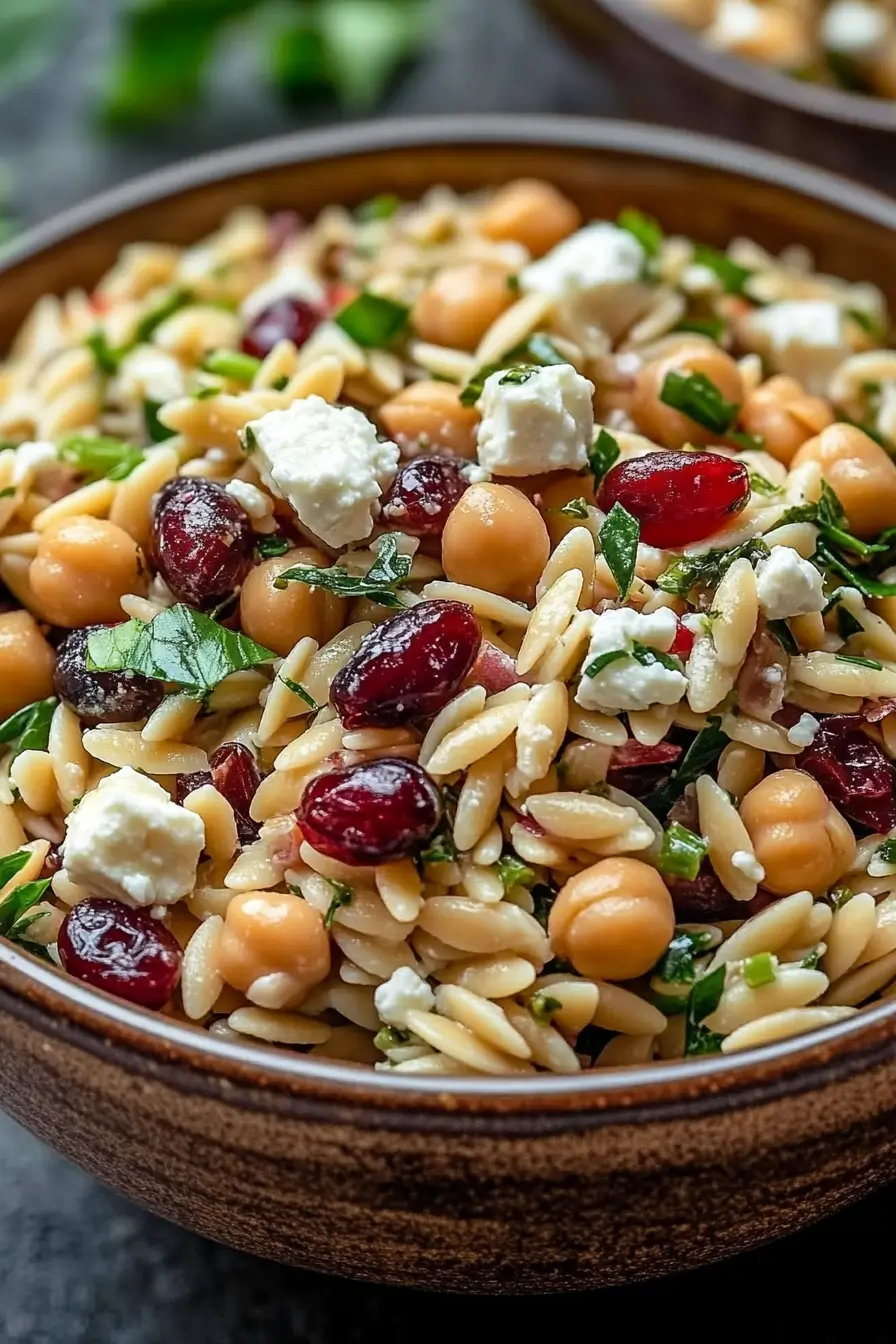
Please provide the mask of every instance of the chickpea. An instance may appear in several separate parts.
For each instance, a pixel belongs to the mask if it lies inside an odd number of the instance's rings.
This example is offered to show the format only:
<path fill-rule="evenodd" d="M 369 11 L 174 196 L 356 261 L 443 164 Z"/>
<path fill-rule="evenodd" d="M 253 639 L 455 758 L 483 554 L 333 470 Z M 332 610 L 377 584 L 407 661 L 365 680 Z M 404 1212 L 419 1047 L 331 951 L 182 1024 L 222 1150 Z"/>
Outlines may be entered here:
<path fill-rule="evenodd" d="M 465 407 L 460 402 L 458 389 L 451 384 L 437 381 L 421 381 L 410 385 L 380 407 L 378 414 L 383 429 L 399 446 L 427 451 L 432 448 L 468 459 L 476 458 L 476 433 L 480 413 L 473 407 Z"/>
<path fill-rule="evenodd" d="M 442 563 L 446 575 L 451 581 L 475 586 L 515 600 L 529 600 L 549 556 L 550 546 L 547 528 L 537 509 L 521 492 L 510 486 L 494 484 L 480 484 L 469 487 L 449 516 L 442 537 Z"/>
<path fill-rule="evenodd" d="M 676 349 L 645 365 L 637 374 L 630 412 L 638 429 L 654 442 L 671 449 L 679 449 L 688 444 L 703 446 L 719 442 L 719 436 L 661 401 L 660 397 L 666 377 L 673 370 L 684 374 L 701 373 L 711 380 L 725 399 L 737 405 L 743 402 L 743 386 L 741 374 L 735 361 L 711 341 L 699 338 L 684 343 Z"/>
<path fill-rule="evenodd" d="M 674 935 L 675 917 L 671 896 L 657 871 L 637 859 L 620 857 L 604 859 L 569 879 L 559 893 L 549 916 L 549 936 L 556 955 L 568 959 L 579 973 L 588 977 L 612 980 L 630 980 L 647 973 L 653 967 Z"/>
<path fill-rule="evenodd" d="M 52 695 L 55 656 L 31 614 L 23 610 L 0 614 L 0 719 L 4 719 L 35 700 L 44 699 Z"/>
<path fill-rule="evenodd" d="M 148 583 L 148 573 L 141 550 L 124 530 L 111 522 L 85 515 L 63 519 L 47 529 L 41 536 L 36 555 L 30 567 L 29 580 L 39 614 L 55 625 L 72 628 L 98 623 L 110 623 L 124 619 L 119 600 L 126 594 L 146 594 Z"/>
<path fill-rule="evenodd" d="M 497 242 L 511 241 L 522 244 L 533 257 L 541 257 L 582 225 L 582 216 L 577 206 L 551 184 L 537 179 L 520 179 L 507 185 L 496 193 L 479 217 L 479 229 L 483 235 Z"/>
<path fill-rule="evenodd" d="M 465 350 L 474 350 L 489 327 L 515 300 L 508 283 L 508 272 L 496 266 L 479 263 L 471 263 L 444 269 L 420 295 L 413 309 L 412 320 L 417 334 L 424 340 L 438 345 Z"/>
<path fill-rule="evenodd" d="M 300 547 L 261 563 L 252 570 L 242 586 L 240 598 L 240 622 L 243 630 L 250 638 L 285 657 L 300 639 L 309 636 L 323 644 L 335 636 L 345 623 L 348 602 L 329 591 L 298 582 L 290 582 L 282 589 L 275 588 L 274 582 L 284 570 L 298 564 L 326 567 L 332 562 L 320 551 L 311 547 Z"/>
<path fill-rule="evenodd" d="M 766 452 L 785 465 L 789 465 L 797 452 L 810 437 L 818 434 L 834 422 L 834 413 L 825 398 L 810 396 L 796 379 L 781 375 L 771 378 L 748 396 L 741 411 L 741 425 L 746 433 L 763 439 Z"/>
<path fill-rule="evenodd" d="M 791 461 L 791 470 L 808 462 L 818 462 L 823 475 L 839 498 L 846 512 L 851 531 L 860 538 L 872 538 L 896 519 L 896 467 L 884 449 L 859 428 L 837 422 L 803 445 Z"/>
<path fill-rule="evenodd" d="M 827 890 L 848 870 L 854 859 L 856 844 L 851 828 L 827 797 L 818 783 L 808 775 L 797 770 L 785 769 L 769 775 L 747 793 L 741 804 L 740 814 L 752 841 L 757 859 L 765 870 L 764 887 L 778 895 L 786 895 L 803 888 L 817 893 Z"/>
<path fill-rule="evenodd" d="M 748 30 L 732 39 L 718 41 L 716 45 L 737 55 L 788 71 L 796 70 L 810 66 L 814 58 L 812 30 L 805 18 L 793 11 L 776 5 L 769 5 L 757 10 L 757 22 Z"/>
<path fill-rule="evenodd" d="M 288 893 L 250 891 L 235 896 L 228 905 L 218 947 L 218 969 L 227 984 L 245 993 L 258 978 L 277 973 L 289 975 L 295 982 L 295 994 L 290 1002 L 295 1003 L 330 973 L 330 944 L 321 914 L 303 899 Z"/>
<path fill-rule="evenodd" d="M 594 481 L 590 473 L 584 476 L 569 472 L 564 472 L 553 477 L 541 490 L 542 508 L 552 548 L 556 547 L 568 533 L 576 527 L 582 525 L 583 520 L 566 516 L 556 511 L 577 498 L 584 498 L 588 504 L 594 505 Z"/>

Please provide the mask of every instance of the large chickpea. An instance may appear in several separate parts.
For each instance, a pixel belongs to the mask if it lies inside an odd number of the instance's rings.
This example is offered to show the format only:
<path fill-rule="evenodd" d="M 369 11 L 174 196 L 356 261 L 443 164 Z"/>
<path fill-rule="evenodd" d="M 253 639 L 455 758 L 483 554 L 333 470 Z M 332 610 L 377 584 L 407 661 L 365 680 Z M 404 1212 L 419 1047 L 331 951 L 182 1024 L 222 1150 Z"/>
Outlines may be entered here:
<path fill-rule="evenodd" d="M 537 509 L 521 492 L 510 486 L 489 483 L 470 486 L 449 516 L 442 537 L 442 565 L 449 580 L 478 587 L 515 600 L 530 600 L 551 550 L 546 526 Z"/>
<path fill-rule="evenodd" d="M 321 551 L 310 547 L 300 547 L 261 563 L 250 572 L 242 588 L 240 598 L 240 622 L 243 630 L 252 639 L 285 657 L 301 638 L 310 637 L 323 644 L 335 636 L 345 623 L 348 602 L 325 589 L 313 587 L 300 582 L 290 582 L 282 589 L 275 588 L 275 581 L 284 570 L 296 565 L 327 567 L 331 562 Z"/>
<path fill-rule="evenodd" d="M 571 530 L 582 525 L 583 520 L 567 516 L 559 512 L 562 507 L 579 498 L 584 498 L 587 504 L 594 504 L 594 480 L 590 473 L 584 476 L 569 472 L 564 472 L 553 477 L 540 491 L 544 516 L 552 547 L 556 547 Z"/>
<path fill-rule="evenodd" d="M 508 283 L 508 272 L 500 267 L 479 263 L 470 263 L 444 269 L 420 295 L 413 309 L 412 321 L 417 334 L 425 341 L 455 349 L 474 350 L 489 327 L 515 300 Z"/>
<path fill-rule="evenodd" d="M 273 974 L 289 975 L 296 986 L 289 1002 L 296 1003 L 314 986 L 326 978 L 330 969 L 330 943 L 321 915 L 303 899 L 288 893 L 250 891 L 235 896 L 228 905 L 218 947 L 218 969 L 226 983 L 245 993 L 259 978 Z"/>
<path fill-rule="evenodd" d="M 764 440 L 765 451 L 785 465 L 789 465 L 797 452 L 812 436 L 817 435 L 834 422 L 834 413 L 825 398 L 810 396 L 796 378 L 780 375 L 771 378 L 748 396 L 743 406 L 740 419 L 745 432 Z"/>
<path fill-rule="evenodd" d="M 0 719 L 4 719 L 35 700 L 44 699 L 52 695 L 55 657 L 50 646 L 44 638 L 31 614 L 23 610 L 0 614 Z"/>
<path fill-rule="evenodd" d="M 124 530 L 111 522 L 84 515 L 61 520 L 42 534 L 29 573 L 30 584 L 40 615 L 55 625 L 71 628 L 100 623 L 111 623 L 124 619 L 119 600 L 126 594 L 146 594 L 148 583 L 148 573 L 141 550 Z"/>
<path fill-rule="evenodd" d="M 631 416 L 640 431 L 654 442 L 671 449 L 680 449 L 688 444 L 703 446 L 719 442 L 719 436 L 661 401 L 661 394 L 667 375 L 673 371 L 689 374 L 700 373 L 708 377 L 726 400 L 738 406 L 743 402 L 743 384 L 740 371 L 735 361 L 711 341 L 699 338 L 684 342 L 676 349 L 645 365 L 637 375 L 630 408 Z"/>
<path fill-rule="evenodd" d="M 537 179 L 520 179 L 499 190 L 479 216 L 479 229 L 483 235 L 497 242 L 511 241 L 522 244 L 533 257 L 541 257 L 582 225 L 582 216 L 577 206 L 551 184 Z"/>
<path fill-rule="evenodd" d="M 756 856 L 765 871 L 763 886 L 778 895 L 786 895 L 802 888 L 818 893 L 827 890 L 849 869 L 855 855 L 856 843 L 851 828 L 827 797 L 818 783 L 808 775 L 797 770 L 785 769 L 769 775 L 747 793 L 741 804 L 740 814 L 752 841 Z"/>
<path fill-rule="evenodd" d="M 607 858 L 569 879 L 560 891 L 550 913 L 548 931 L 555 954 L 570 961 L 576 970 L 587 977 L 626 981 L 646 974 L 656 963 L 674 934 L 675 918 L 671 896 L 658 872 L 636 858 Z"/>
<path fill-rule="evenodd" d="M 862 430 L 851 425 L 837 423 L 830 426 L 804 444 L 792 459 L 791 470 L 808 462 L 816 462 L 845 509 L 851 531 L 860 538 L 871 538 L 896 520 L 896 466 L 885 451 Z"/>
<path fill-rule="evenodd" d="M 432 448 L 469 459 L 476 458 L 476 432 L 480 417 L 476 408 L 461 405 L 458 388 L 449 383 L 434 381 L 421 381 L 409 385 L 379 408 L 378 418 L 385 431 L 399 446 L 427 451 Z"/>

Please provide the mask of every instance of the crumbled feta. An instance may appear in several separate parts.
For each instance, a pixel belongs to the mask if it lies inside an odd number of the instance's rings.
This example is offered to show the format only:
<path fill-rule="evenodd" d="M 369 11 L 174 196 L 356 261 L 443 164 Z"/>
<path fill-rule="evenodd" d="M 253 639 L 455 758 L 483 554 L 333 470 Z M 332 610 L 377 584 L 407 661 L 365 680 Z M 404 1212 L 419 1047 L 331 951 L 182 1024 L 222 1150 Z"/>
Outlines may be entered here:
<path fill-rule="evenodd" d="M 114 387 L 116 395 L 120 395 L 123 400 L 147 400 L 160 404 L 184 396 L 186 389 L 185 377 L 179 361 L 171 354 L 152 345 L 140 345 L 122 360 Z"/>
<path fill-rule="evenodd" d="M 892 18 L 880 5 L 869 0 L 835 0 L 824 13 L 821 25 L 821 41 L 826 49 L 857 60 L 872 58 L 883 46 L 892 29 Z"/>
<path fill-rule="evenodd" d="M 225 491 L 235 499 L 253 521 L 261 521 L 270 516 L 273 511 L 273 503 L 269 496 L 252 483 L 237 479 L 233 479 L 225 487 Z"/>
<path fill-rule="evenodd" d="M 764 356 L 774 372 L 794 376 L 814 395 L 824 395 L 834 371 L 852 352 L 846 336 L 844 317 L 838 304 L 829 300 L 795 300 L 774 303 L 754 311 L 742 326 L 746 340 Z"/>
<path fill-rule="evenodd" d="M 251 292 L 242 302 L 240 314 L 245 323 L 251 323 L 266 309 L 279 300 L 296 298 L 301 299 L 316 307 L 324 307 L 326 297 L 324 289 L 318 280 L 302 267 L 293 264 L 285 266 L 276 274 Z"/>
<path fill-rule="evenodd" d="M 127 767 L 102 780 L 96 789 L 87 794 L 66 820 L 67 833 L 63 849 L 64 869 L 69 879 L 95 893 L 120 899 L 138 906 L 170 906 L 193 891 L 198 863 L 205 841 L 205 828 L 200 817 L 171 801 L 166 791 L 151 779 Z"/>
<path fill-rule="evenodd" d="M 791 744 L 804 748 L 811 745 L 820 726 L 819 720 L 809 713 L 803 713 L 798 721 L 788 730 L 787 735 L 788 740 Z"/>
<path fill-rule="evenodd" d="M 379 500 L 396 476 L 400 450 L 391 440 L 379 440 L 375 426 L 357 408 L 332 406 L 319 396 L 310 396 L 282 410 L 273 410 L 246 426 L 244 443 L 264 483 L 275 495 L 288 501 L 302 524 L 333 549 L 368 538 L 379 511 Z"/>
<path fill-rule="evenodd" d="M 30 481 L 44 467 L 57 460 L 58 450 L 54 443 L 43 441 L 31 441 L 20 444 L 15 451 L 15 461 L 13 471 L 13 484 L 20 485 Z"/>
<path fill-rule="evenodd" d="M 765 870 L 753 854 L 747 851 L 738 850 L 733 853 L 731 857 L 732 866 L 750 880 L 759 883 L 765 879 Z"/>
<path fill-rule="evenodd" d="M 467 480 L 470 484 L 489 483 L 492 479 L 492 474 L 476 463 L 472 463 L 461 468 L 461 473 Z"/>
<path fill-rule="evenodd" d="M 588 323 L 601 327 L 612 336 L 618 335 L 630 325 L 644 308 L 650 292 L 642 281 L 647 259 L 646 251 L 631 233 L 607 222 L 591 223 L 562 242 L 544 257 L 524 268 L 519 275 L 520 288 L 525 293 L 540 293 L 552 298 L 560 310 Z"/>
<path fill-rule="evenodd" d="M 676 615 L 670 608 L 661 608 L 650 614 L 639 613 L 629 608 L 607 610 L 594 618 L 591 640 L 576 695 L 576 702 L 586 709 L 611 714 L 644 710 L 658 704 L 677 704 L 688 686 L 683 672 L 670 669 L 659 662 L 641 663 L 630 654 L 634 643 L 666 652 L 675 640 L 677 629 Z M 585 671 L 599 655 L 622 649 L 628 655 L 609 662 L 590 678 Z"/>
<path fill-rule="evenodd" d="M 435 1003 L 435 996 L 428 983 L 409 967 L 399 967 L 388 980 L 378 986 L 374 995 L 374 1002 L 377 1013 L 383 1022 L 400 1028 L 405 1027 L 409 1010 L 430 1011 Z"/>
<path fill-rule="evenodd" d="M 478 405 L 482 416 L 478 431 L 478 458 L 481 469 L 506 476 L 525 476 L 558 469 L 578 470 L 586 465 L 588 447 L 594 435 L 593 384 L 567 363 L 537 368 L 501 370 L 487 378 Z"/>
<path fill-rule="evenodd" d="M 767 619 L 778 620 L 822 611 L 826 603 L 821 575 L 811 562 L 800 556 L 796 550 L 787 546 L 777 546 L 772 548 L 769 556 L 758 563 L 756 570 L 758 599 Z"/>

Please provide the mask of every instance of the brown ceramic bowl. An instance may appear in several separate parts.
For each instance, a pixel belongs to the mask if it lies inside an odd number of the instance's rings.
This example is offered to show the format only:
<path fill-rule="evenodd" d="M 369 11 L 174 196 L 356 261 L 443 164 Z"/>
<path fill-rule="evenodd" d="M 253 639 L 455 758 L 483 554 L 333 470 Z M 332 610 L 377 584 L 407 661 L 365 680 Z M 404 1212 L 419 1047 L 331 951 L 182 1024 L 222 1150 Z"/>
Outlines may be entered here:
<path fill-rule="evenodd" d="M 144 1013 L 64 977 L 0 941 L 0 1101 L 11 1114 L 62 1153 L 156 1212 L 234 1246 L 295 1265 L 379 1280 L 460 1291 L 543 1292 L 611 1284 L 692 1267 L 794 1230 L 852 1201 L 896 1172 L 896 1004 L 885 1005 L 813 1035 L 735 1056 L 532 1081 L 473 1079 L 419 1081 L 220 1041 L 165 1017 Z M 0 290 L 0 348 L 40 293 L 95 281 L 129 239 L 196 240 L 233 207 L 250 202 L 312 213 L 331 200 L 354 202 L 386 190 L 414 197 L 434 181 L 470 190 L 525 174 L 549 177 L 572 195 L 589 215 L 612 217 L 628 202 L 656 214 L 673 230 L 696 230 L 712 244 L 744 232 L 773 249 L 800 239 L 815 249 L 823 269 L 855 279 L 875 278 L 896 302 L 896 204 L 819 173 L 729 144 L 666 131 L 602 122 L 462 119 L 382 124 L 269 142 L 191 163 L 124 187 L 33 231 L 5 254 Z"/>
<path fill-rule="evenodd" d="M 641 0 L 535 0 L 538 5 L 580 48 L 583 44 L 600 56 L 608 74 L 615 79 L 624 106 L 636 115 L 667 125 L 685 125 L 704 132 L 726 135 L 815 162 L 886 187 L 896 188 L 896 101 L 874 98 L 798 80 L 765 66 L 708 50 L 691 30 L 652 13 Z"/>

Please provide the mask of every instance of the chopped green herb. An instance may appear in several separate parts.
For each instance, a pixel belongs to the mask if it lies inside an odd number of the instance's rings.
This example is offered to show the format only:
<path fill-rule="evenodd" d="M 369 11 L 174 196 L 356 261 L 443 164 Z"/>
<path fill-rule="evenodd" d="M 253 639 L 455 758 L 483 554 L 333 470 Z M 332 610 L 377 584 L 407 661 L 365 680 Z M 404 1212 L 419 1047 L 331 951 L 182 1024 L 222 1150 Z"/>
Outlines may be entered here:
<path fill-rule="evenodd" d="M 732 295 L 742 295 L 746 285 L 753 274 L 751 270 L 736 263 L 725 253 L 706 245 L 699 244 L 694 248 L 693 265 L 705 267 L 713 272 L 722 282 L 725 292 Z"/>
<path fill-rule="evenodd" d="M 674 656 L 635 641 L 631 648 L 631 655 L 636 662 L 643 666 L 658 664 L 671 671 L 682 672 L 681 661 Z"/>
<path fill-rule="evenodd" d="M 695 781 L 713 765 L 729 740 L 721 728 L 721 718 L 712 715 L 706 728 L 701 729 L 691 743 L 678 768 L 667 783 L 644 798 L 644 802 L 648 809 L 658 817 L 664 817 L 672 805 L 684 792 L 687 785 Z"/>
<path fill-rule="evenodd" d="M 689 318 L 681 321 L 673 328 L 674 332 L 683 334 L 690 333 L 705 336 L 717 343 L 721 343 L 727 331 L 727 326 L 724 320 L 720 318 Z"/>
<path fill-rule="evenodd" d="M 685 597 L 695 589 L 714 589 L 735 560 L 744 557 L 754 564 L 769 554 L 769 548 L 761 539 L 756 538 L 730 550 L 715 549 L 693 556 L 682 556 L 657 578 L 657 586 L 663 591 Z"/>
<path fill-rule="evenodd" d="M 562 1002 L 543 991 L 537 991 L 529 1001 L 529 1009 L 532 1016 L 539 1025 L 549 1026 L 555 1013 L 562 1009 Z"/>
<path fill-rule="evenodd" d="M 521 285 L 519 276 L 515 274 L 510 274 L 507 278 L 506 282 L 508 290 L 515 294 L 519 294 L 521 290 Z"/>
<path fill-rule="evenodd" d="M 552 340 L 544 333 L 535 333 L 529 340 L 514 348 L 500 361 L 482 366 L 476 371 L 462 391 L 459 398 L 462 405 L 469 407 L 476 405 L 483 393 L 484 385 L 488 378 L 494 374 L 521 364 L 525 366 L 546 366 L 562 364 L 567 362 L 557 349 Z"/>
<path fill-rule="evenodd" d="M 749 474 L 749 483 L 752 491 L 769 496 L 779 496 L 784 493 L 782 488 L 773 484 L 769 479 L 757 472 L 751 471 Z"/>
<path fill-rule="evenodd" d="M 535 332 L 528 340 L 512 352 L 514 356 L 539 366 L 554 366 L 569 362 L 558 350 L 552 339 L 547 334 Z"/>
<path fill-rule="evenodd" d="M 705 374 L 699 373 L 686 374 L 672 369 L 666 375 L 660 394 L 660 401 L 680 412 L 712 433 L 723 436 L 728 434 L 736 420 L 739 409 L 737 405 L 726 400 L 716 385 Z"/>
<path fill-rule="evenodd" d="M 359 222 L 364 223 L 375 221 L 383 221 L 391 219 L 402 206 L 402 199 L 394 193 L 381 193 L 364 202 L 355 209 L 355 217 Z"/>
<path fill-rule="evenodd" d="M 92 351 L 98 371 L 106 376 L 113 376 L 118 372 L 121 362 L 128 351 L 130 347 L 114 348 L 110 346 L 104 332 L 98 329 L 89 335 L 85 341 L 85 345 Z"/>
<path fill-rule="evenodd" d="M 768 620 L 768 629 L 789 656 L 799 656 L 799 647 L 785 619 Z"/>
<path fill-rule="evenodd" d="M 458 853 L 452 837 L 446 828 L 442 827 L 431 838 L 426 848 L 420 852 L 419 859 L 423 865 L 436 865 L 448 862 L 454 862 L 458 857 Z"/>
<path fill-rule="evenodd" d="M 334 894 L 324 918 L 324 927 L 329 931 L 332 927 L 337 913 L 340 908 L 351 904 L 353 897 L 353 891 L 350 886 L 340 881 L 332 879 L 325 879 L 333 890 Z"/>
<path fill-rule="evenodd" d="M 724 963 L 714 971 L 695 981 L 688 1000 L 684 1054 L 688 1056 L 718 1052 L 723 1037 L 703 1026 L 704 1021 L 717 1009 L 724 989 L 727 969 Z"/>
<path fill-rule="evenodd" d="M 859 665 L 870 669 L 879 671 L 883 670 L 883 664 L 875 660 L 866 658 L 837 653 L 835 656 L 836 661 Z"/>
<path fill-rule="evenodd" d="M 624 603 L 628 595 L 635 573 L 640 532 L 639 522 L 617 501 L 612 508 L 599 532 L 599 538 L 604 556 L 618 588 L 620 602 Z"/>
<path fill-rule="evenodd" d="M 274 581 L 274 588 L 285 589 L 289 582 L 300 582 L 329 591 L 346 598 L 367 597 L 385 607 L 398 608 L 403 606 L 396 592 L 407 581 L 412 565 L 412 558 L 399 553 L 397 541 L 387 533 L 379 544 L 376 558 L 365 576 L 354 576 L 339 566 L 323 568 L 301 564 L 294 566 L 282 572 Z"/>
<path fill-rule="evenodd" d="M 530 887 L 535 880 L 535 872 L 513 854 L 504 854 L 497 860 L 496 868 L 506 893 L 516 886 Z"/>
<path fill-rule="evenodd" d="M 152 336 L 158 327 L 170 317 L 193 301 L 193 293 L 188 289 L 180 287 L 174 289 L 155 307 L 145 314 L 137 326 L 135 334 L 135 344 L 142 344 L 150 341 Z"/>
<path fill-rule="evenodd" d="M 241 383 L 250 384 L 253 380 L 261 367 L 262 361 L 252 355 L 236 350 L 222 348 L 212 351 L 206 355 L 200 366 L 206 372 Z"/>
<path fill-rule="evenodd" d="M 546 883 L 542 882 L 532 887 L 531 893 L 533 901 L 533 916 L 543 928 L 547 930 L 550 913 L 557 896 L 557 891 Z M 571 971 L 572 967 L 565 963 L 561 967 L 559 958 L 550 963 L 550 972 Z M 548 973 L 549 969 L 546 965 L 544 973 Z"/>
<path fill-rule="evenodd" d="M 17 491 L 17 487 L 11 485 L 0 490 L 0 499 L 7 498 L 14 496 Z"/>
<path fill-rule="evenodd" d="M 38 916 L 27 917 L 27 912 L 43 898 L 50 885 L 50 879 L 42 879 L 22 884 L 15 888 L 0 904 L 0 935 L 16 942 L 20 941 L 21 936 Z"/>
<path fill-rule="evenodd" d="M 223 389 L 221 385 L 206 385 L 199 388 L 193 395 L 195 400 L 205 400 L 213 398 L 220 395 Z"/>
<path fill-rule="evenodd" d="M 708 845 L 704 839 L 679 823 L 673 821 L 665 831 L 659 857 L 657 862 L 659 870 L 669 875 L 694 881 L 698 876 L 702 862 L 708 851 Z"/>
<path fill-rule="evenodd" d="M 656 967 L 654 973 L 664 984 L 690 984 L 695 981 L 697 974 L 695 958 L 709 950 L 712 940 L 712 933 L 702 930 L 700 931 L 676 928 L 674 936 Z"/>
<path fill-rule="evenodd" d="M 863 571 L 853 569 L 830 549 L 821 538 L 819 538 L 814 559 L 827 569 L 846 579 L 848 585 L 857 589 L 863 596 L 875 598 L 896 596 L 896 583 L 888 583 L 869 575 Z"/>
<path fill-rule="evenodd" d="M 533 366 L 520 366 L 509 369 L 503 373 L 499 380 L 499 385 L 521 385 L 529 381 L 537 372 L 537 367 Z"/>
<path fill-rule="evenodd" d="M 144 399 L 143 406 L 144 423 L 148 439 L 154 443 L 161 443 L 174 436 L 176 432 L 163 424 L 159 418 L 159 413 L 164 403 Z M 143 461 L 143 454 L 135 450 L 138 454 L 138 461 L 134 464 L 139 466 L 139 461 Z M 120 479 L 116 477 L 112 479 Z"/>
<path fill-rule="evenodd" d="M 587 500 L 583 497 L 578 497 L 555 509 L 548 510 L 549 512 L 559 514 L 571 518 L 579 520 L 587 520 L 589 517 L 589 506 Z"/>
<path fill-rule="evenodd" d="M 881 327 L 880 322 L 867 312 L 856 308 L 846 309 L 846 316 L 856 323 L 864 333 L 874 340 L 880 342 L 886 335 L 886 329 Z"/>
<path fill-rule="evenodd" d="M 595 486 L 599 485 L 603 478 L 616 462 L 620 455 L 620 450 L 617 439 L 605 429 L 601 428 L 594 443 L 588 451 L 588 465 L 594 477 Z"/>
<path fill-rule="evenodd" d="M 889 864 L 896 864 L 896 839 L 889 838 L 883 841 L 875 851 L 874 857 L 882 862 Z M 0 879 L 0 886 L 2 886 L 2 879 Z"/>
<path fill-rule="evenodd" d="M 606 666 L 630 656 L 628 650 L 610 650 L 599 655 L 583 669 L 583 673 L 586 677 L 595 678 Z"/>
<path fill-rule="evenodd" d="M 32 857 L 31 852 L 24 850 L 20 850 L 0 858 L 0 889 L 6 886 L 9 881 L 21 871 Z"/>
<path fill-rule="evenodd" d="M 299 697 L 309 708 L 313 713 L 322 708 L 313 699 L 303 686 L 292 679 L 281 675 L 280 678 L 290 691 Z"/>
<path fill-rule="evenodd" d="M 864 633 L 864 627 L 855 616 L 841 601 L 836 604 L 836 616 L 838 632 L 842 639 L 847 640 L 855 635 Z"/>
<path fill-rule="evenodd" d="M 617 221 L 618 227 L 630 233 L 641 245 L 648 258 L 654 259 L 659 255 L 665 236 L 661 227 L 655 219 L 634 208 L 626 208 L 621 211 Z"/>
<path fill-rule="evenodd" d="M 0 744 L 12 744 L 14 757 L 26 750 L 46 751 L 49 741 L 50 724 L 58 702 L 56 698 L 51 697 L 43 700 L 34 702 L 17 711 L 0 724 Z"/>
<path fill-rule="evenodd" d="M 117 481 L 124 479 L 144 460 L 144 452 L 123 440 L 113 437 L 82 434 L 72 434 L 62 440 L 59 446 L 60 459 L 77 470 L 88 482 L 105 478 Z"/>
<path fill-rule="evenodd" d="M 817 946 L 803 958 L 799 963 L 800 968 L 813 970 L 818 968 L 821 960 L 821 952 Z"/>
<path fill-rule="evenodd" d="M 94 631 L 88 638 L 87 665 L 89 671 L 132 670 L 155 679 L 172 683 L 194 695 L 205 697 L 225 678 L 233 673 L 273 661 L 277 655 L 240 633 L 226 629 L 204 614 L 184 604 L 178 604 L 161 612 L 148 623 L 131 620 L 116 626 Z"/>
<path fill-rule="evenodd" d="M 775 964 L 771 955 L 767 951 L 746 958 L 743 965 L 743 971 L 744 979 L 750 988 L 757 989 L 774 981 L 776 974 Z"/>
<path fill-rule="evenodd" d="M 391 1050 L 407 1045 L 411 1039 L 411 1032 L 391 1026 L 387 1026 L 380 1029 L 373 1038 L 374 1046 L 386 1055 Z"/>
<path fill-rule="evenodd" d="M 260 558 L 270 558 L 283 555 L 293 547 L 288 538 L 278 534 L 273 534 L 259 537 L 256 542 L 255 551 Z"/>
<path fill-rule="evenodd" d="M 410 311 L 407 306 L 363 290 L 359 295 L 336 314 L 334 320 L 350 337 L 363 347 L 378 348 L 388 346 L 406 327 Z"/>
<path fill-rule="evenodd" d="M 846 884 L 841 884 L 831 889 L 828 894 L 828 898 L 829 902 L 835 910 L 839 910 L 852 899 L 854 893 Z"/>

